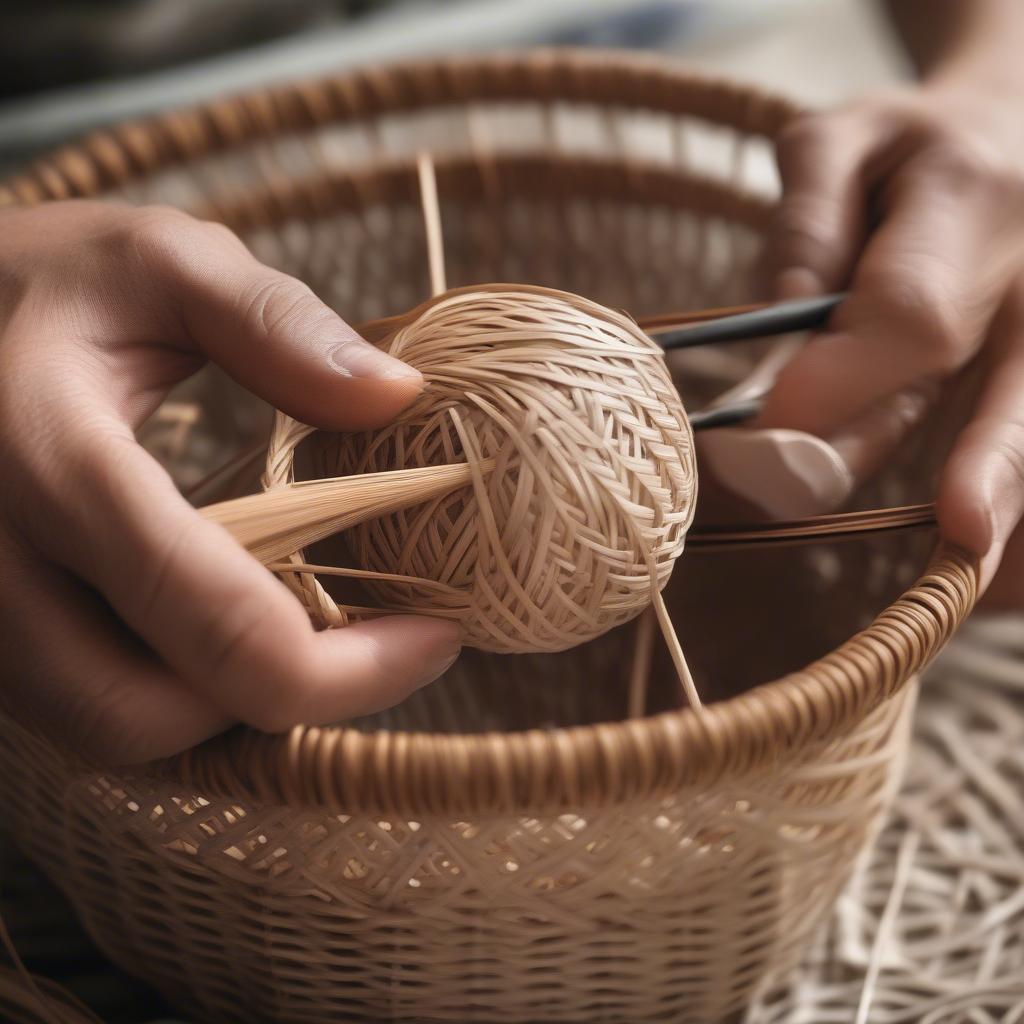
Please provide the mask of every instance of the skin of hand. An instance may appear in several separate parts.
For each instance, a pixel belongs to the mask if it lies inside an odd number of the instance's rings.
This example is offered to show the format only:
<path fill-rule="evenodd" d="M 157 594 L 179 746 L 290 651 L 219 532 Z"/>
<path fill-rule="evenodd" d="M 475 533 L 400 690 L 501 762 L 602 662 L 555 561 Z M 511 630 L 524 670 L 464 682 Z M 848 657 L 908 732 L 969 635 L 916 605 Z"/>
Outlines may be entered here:
<path fill-rule="evenodd" d="M 419 372 L 371 347 L 301 283 L 258 263 L 230 230 L 171 210 L 70 201 L 0 212 L 0 685 L 0 699 L 10 713 L 106 763 L 130 763 L 173 754 L 239 721 L 270 732 L 302 723 L 321 724 L 386 707 L 440 675 L 460 650 L 456 623 L 423 617 L 393 616 L 317 633 L 294 597 L 223 530 L 201 518 L 176 490 L 166 472 L 135 442 L 134 431 L 156 408 L 169 388 L 211 359 L 249 389 L 300 420 L 331 430 L 368 429 L 389 421 L 423 389 Z"/>
<path fill-rule="evenodd" d="M 1024 505 L 1024 120 L 1019 116 L 1024 89 L 990 88 L 959 74 L 944 76 L 923 86 L 870 97 L 837 111 L 804 115 L 784 131 L 778 149 L 783 195 L 766 253 L 775 295 L 780 298 L 849 289 L 850 294 L 829 323 L 781 372 L 767 402 L 759 425 L 792 427 L 856 449 L 863 431 L 872 432 L 892 449 L 936 400 L 941 388 L 970 365 L 985 374 L 970 418 L 945 466 L 936 497 L 941 535 L 980 557 L 982 588 L 990 586 L 990 604 L 1024 605 L 1024 549 L 1020 526 Z"/>

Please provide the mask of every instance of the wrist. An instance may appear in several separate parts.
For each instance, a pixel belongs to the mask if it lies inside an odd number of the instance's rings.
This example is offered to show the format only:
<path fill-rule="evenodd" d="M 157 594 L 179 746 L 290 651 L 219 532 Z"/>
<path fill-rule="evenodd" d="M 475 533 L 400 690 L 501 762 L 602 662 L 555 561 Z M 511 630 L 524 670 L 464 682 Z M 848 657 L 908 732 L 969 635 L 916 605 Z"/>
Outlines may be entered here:
<path fill-rule="evenodd" d="M 976 138 L 985 139 L 997 148 L 1004 158 L 1019 164 L 1024 158 L 1024 124 L 1020 112 L 1024 103 L 1024 74 L 1017 70 L 979 69 L 965 64 L 957 67 L 944 68 L 920 83 L 919 96 L 940 122 L 949 126 L 957 125 Z"/>
<path fill-rule="evenodd" d="M 1024 49 L 1024 10 L 1004 0 L 1003 4 L 987 4 L 987 14 L 962 34 L 956 45 L 938 56 L 922 77 L 922 85 L 929 90 L 981 96 L 1009 101 L 1018 100 L 1024 93 L 1024 63 L 1020 56 Z"/>
<path fill-rule="evenodd" d="M 1002 65 L 966 57 L 954 58 L 938 67 L 922 79 L 922 86 L 927 92 L 944 97 L 949 95 L 975 99 L 980 101 L 1019 105 L 1024 95 L 1024 62 Z"/>

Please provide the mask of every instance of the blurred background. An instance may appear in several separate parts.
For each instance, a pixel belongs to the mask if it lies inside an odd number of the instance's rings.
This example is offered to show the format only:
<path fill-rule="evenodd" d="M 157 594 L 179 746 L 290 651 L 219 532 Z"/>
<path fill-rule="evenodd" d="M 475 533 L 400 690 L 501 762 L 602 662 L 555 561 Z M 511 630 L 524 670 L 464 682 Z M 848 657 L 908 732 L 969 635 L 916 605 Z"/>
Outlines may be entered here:
<path fill-rule="evenodd" d="M 0 176 L 39 152 L 105 124 L 273 82 L 421 55 L 556 44 L 660 49 L 731 76 L 790 92 L 814 104 L 828 104 L 883 81 L 904 77 L 909 69 L 878 4 L 865 0 L 558 0 L 225 0 L 40 0 L 23 4 L 0 4 Z"/>

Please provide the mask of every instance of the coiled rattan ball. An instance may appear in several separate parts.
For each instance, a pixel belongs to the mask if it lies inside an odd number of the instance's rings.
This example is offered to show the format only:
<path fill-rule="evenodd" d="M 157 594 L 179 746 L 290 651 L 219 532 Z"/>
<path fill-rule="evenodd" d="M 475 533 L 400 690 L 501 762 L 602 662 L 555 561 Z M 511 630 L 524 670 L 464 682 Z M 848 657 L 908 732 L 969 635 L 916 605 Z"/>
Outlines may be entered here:
<path fill-rule="evenodd" d="M 428 303 L 383 341 L 384 349 L 422 371 L 426 390 L 390 427 L 360 435 L 331 437 L 322 451 L 324 473 L 345 476 L 469 461 L 474 482 L 414 507 L 359 524 L 346 535 L 353 562 L 362 569 L 411 577 L 368 584 L 387 608 L 458 615 L 468 644 L 485 650 L 507 652 L 558 651 L 589 640 L 634 617 L 652 602 L 652 589 L 665 586 L 695 510 L 696 477 L 692 431 L 660 350 L 629 317 L 577 296 L 542 288 L 498 285 L 450 292 Z"/>

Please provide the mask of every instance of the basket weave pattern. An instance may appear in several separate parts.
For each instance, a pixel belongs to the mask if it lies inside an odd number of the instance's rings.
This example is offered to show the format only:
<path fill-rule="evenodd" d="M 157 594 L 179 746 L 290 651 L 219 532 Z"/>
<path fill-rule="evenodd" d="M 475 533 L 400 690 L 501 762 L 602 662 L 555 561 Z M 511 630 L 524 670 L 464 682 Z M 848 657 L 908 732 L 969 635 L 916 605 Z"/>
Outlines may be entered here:
<path fill-rule="evenodd" d="M 836 865 L 848 865 L 871 838 L 893 793 L 914 702 L 908 687 L 843 740 L 810 747 L 780 774 L 760 773 L 714 787 L 688 786 L 667 797 L 620 804 L 590 813 L 477 815 L 470 821 L 431 813 L 416 821 L 396 816 L 328 814 L 320 809 L 196 797 L 192 787 L 92 775 L 69 783 L 53 750 L 21 736 L 19 764 L 4 762 L 4 800 L 42 809 L 40 814 L 22 813 L 19 831 L 30 855 L 61 879 L 88 927 L 115 961 L 130 967 L 144 957 L 146 977 L 193 1012 L 231 1021 L 425 1020 L 522 1021 L 714 1021 L 743 1006 L 748 988 L 770 964 L 777 969 L 795 962 L 846 877 Z"/>
<path fill-rule="evenodd" d="M 917 672 L 945 642 L 974 602 L 974 567 L 956 552 L 940 552 L 901 599 L 920 562 L 855 545 L 829 553 L 795 552 L 761 579 L 747 562 L 681 563 L 672 581 L 684 643 L 707 652 L 702 690 L 713 702 L 700 714 L 674 706 L 655 662 L 647 717 L 625 720 L 635 624 L 565 654 L 509 658 L 478 654 L 395 711 L 341 728 L 299 729 L 281 738 L 238 730 L 168 762 L 124 773 L 95 769 L 8 722 L 0 731 L 0 800 L 21 844 L 67 890 L 101 947 L 193 1013 L 224 1021 L 715 1021 L 741 1008 L 763 979 L 792 964 L 878 828 L 900 777 Z M 403 313 L 430 292 L 413 157 L 424 147 L 434 152 L 450 285 L 509 279 L 564 289 L 637 315 L 744 301 L 773 195 L 764 171 L 773 135 L 795 111 L 786 103 L 735 86 L 705 82 L 666 64 L 614 55 L 545 53 L 426 64 L 290 87 L 118 129 L 55 155 L 0 190 L 0 203 L 89 195 L 168 202 L 230 224 L 263 260 L 303 278 L 351 321 Z M 695 353 L 674 365 L 688 400 L 720 391 L 750 368 L 749 350 Z M 197 429 L 182 462 L 238 438 L 238 424 L 213 420 Z M 896 477 L 880 484 L 890 500 L 914 499 Z M 217 376 L 201 385 L 231 392 Z"/>

